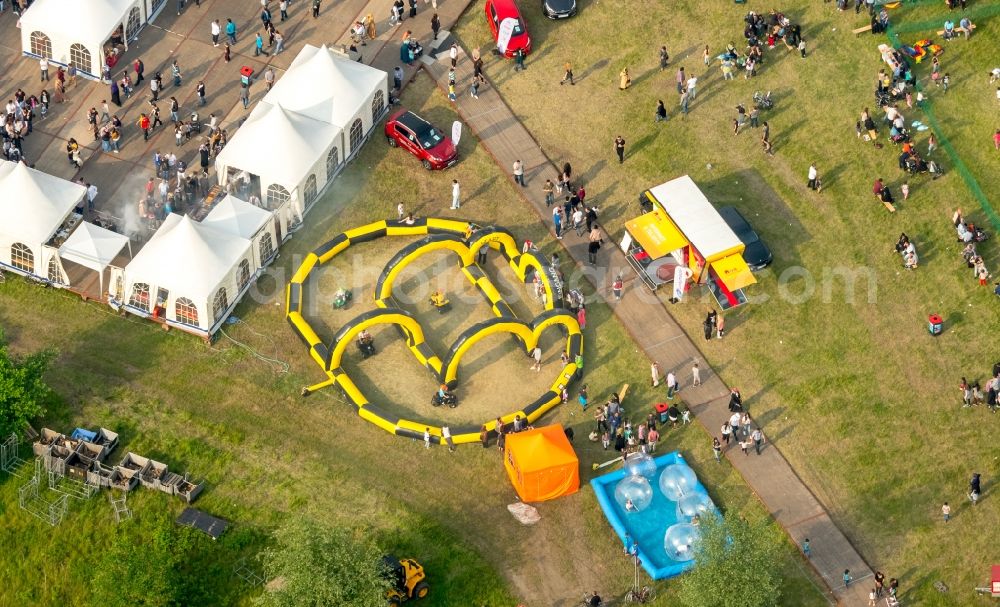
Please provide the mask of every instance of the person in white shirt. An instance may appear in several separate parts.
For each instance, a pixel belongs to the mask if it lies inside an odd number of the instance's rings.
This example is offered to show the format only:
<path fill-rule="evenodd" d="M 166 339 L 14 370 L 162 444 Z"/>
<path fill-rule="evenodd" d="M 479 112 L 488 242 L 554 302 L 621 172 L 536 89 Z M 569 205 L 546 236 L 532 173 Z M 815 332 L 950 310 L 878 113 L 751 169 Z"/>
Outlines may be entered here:
<path fill-rule="evenodd" d="M 41 81 L 49 81 L 48 70 L 48 61 L 46 57 L 41 57 L 39 61 L 39 65 L 40 71 Z"/>
<path fill-rule="evenodd" d="M 579 208 L 573 212 L 572 217 L 573 226 L 576 230 L 578 236 L 583 236 L 584 232 L 584 228 L 586 227 L 583 210 Z"/>
<path fill-rule="evenodd" d="M 990 84 L 992 84 L 998 80 L 1000 80 L 1000 67 L 995 67 L 990 73 Z"/>
<path fill-rule="evenodd" d="M 810 189 L 817 190 L 818 172 L 815 162 L 809 166 L 808 173 L 808 181 L 807 185 Z"/>
<path fill-rule="evenodd" d="M 98 190 L 96 186 L 92 184 L 87 184 L 88 186 L 87 190 L 88 208 L 90 211 L 94 211 L 94 203 L 96 198 L 98 194 Z"/>
<path fill-rule="evenodd" d="M 213 45 L 214 47 L 218 47 L 218 43 L 219 37 L 221 33 L 221 27 L 218 20 L 214 20 L 211 24 L 211 33 Z"/>
<path fill-rule="evenodd" d="M 450 208 L 453 210 L 456 210 L 460 208 L 460 186 L 458 180 L 453 180 L 452 191 L 452 203 Z"/>
<path fill-rule="evenodd" d="M 457 44 L 452 44 L 449 53 L 451 64 L 453 68 L 457 66 L 458 49 Z"/>
<path fill-rule="evenodd" d="M 696 86 L 698 78 L 693 75 L 687 80 L 686 84 L 689 100 L 694 100 L 696 96 Z"/>

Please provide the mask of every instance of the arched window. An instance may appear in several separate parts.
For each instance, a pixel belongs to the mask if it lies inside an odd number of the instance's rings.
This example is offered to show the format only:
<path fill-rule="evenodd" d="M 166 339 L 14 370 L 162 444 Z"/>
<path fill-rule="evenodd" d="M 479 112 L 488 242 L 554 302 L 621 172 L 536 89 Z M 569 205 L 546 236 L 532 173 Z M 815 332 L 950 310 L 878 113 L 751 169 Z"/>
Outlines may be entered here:
<path fill-rule="evenodd" d="M 81 44 L 75 43 L 70 46 L 70 65 L 74 67 L 78 70 L 90 73 L 93 72 L 93 66 L 90 51 Z"/>
<path fill-rule="evenodd" d="M 50 58 L 52 55 L 52 46 L 50 38 L 45 34 L 39 31 L 35 31 L 30 34 L 30 49 L 33 54 L 43 57 Z"/>
<path fill-rule="evenodd" d="M 308 178 L 304 188 L 304 196 L 306 204 L 311 204 L 317 195 L 317 180 L 315 174 L 311 174 Z"/>
<path fill-rule="evenodd" d="M 129 301 L 129 305 L 147 312 L 150 312 L 150 288 L 148 284 L 144 283 L 134 283 L 132 292 Z"/>
<path fill-rule="evenodd" d="M 213 314 L 216 321 L 222 318 L 228 308 L 228 302 L 226 290 L 223 286 L 216 294 L 213 301 Z"/>
<path fill-rule="evenodd" d="M 196 306 L 192 300 L 182 297 L 175 300 L 175 316 L 177 321 L 187 325 L 198 326 L 198 311 Z"/>
<path fill-rule="evenodd" d="M 16 268 L 29 273 L 34 273 L 34 258 L 32 250 L 26 245 L 22 243 L 15 243 L 11 245 L 11 264 Z"/>
<path fill-rule="evenodd" d="M 279 208 L 290 199 L 290 193 L 282 186 L 277 184 L 273 184 L 268 187 L 266 194 L 266 205 L 269 210 L 275 210 Z"/>
<path fill-rule="evenodd" d="M 126 29 L 126 38 L 130 41 L 134 39 L 138 34 L 141 24 L 141 15 L 139 7 L 133 7 L 130 12 L 127 20 Z"/>
<path fill-rule="evenodd" d="M 49 259 L 47 270 L 47 277 L 50 282 L 61 284 L 63 283 L 62 273 L 60 265 L 55 256 L 54 256 Z"/>
<path fill-rule="evenodd" d="M 385 105 L 384 100 L 384 95 L 382 90 L 377 90 L 372 102 L 372 119 L 373 123 L 377 122 L 380 118 L 384 110 Z"/>
<path fill-rule="evenodd" d="M 241 291 L 249 281 L 250 277 L 250 266 L 248 260 L 245 259 L 240 262 L 238 269 L 238 285 Z"/>
<path fill-rule="evenodd" d="M 350 149 L 352 154 L 360 147 L 363 136 L 363 127 L 361 119 L 356 119 L 350 127 Z"/>
<path fill-rule="evenodd" d="M 269 260 L 274 253 L 274 246 L 270 232 L 265 232 L 262 237 L 259 244 L 261 264 L 262 264 Z"/>
<path fill-rule="evenodd" d="M 326 162 L 326 169 L 327 181 L 329 181 L 336 172 L 337 168 L 340 163 L 338 148 L 335 146 L 329 151 Z"/>

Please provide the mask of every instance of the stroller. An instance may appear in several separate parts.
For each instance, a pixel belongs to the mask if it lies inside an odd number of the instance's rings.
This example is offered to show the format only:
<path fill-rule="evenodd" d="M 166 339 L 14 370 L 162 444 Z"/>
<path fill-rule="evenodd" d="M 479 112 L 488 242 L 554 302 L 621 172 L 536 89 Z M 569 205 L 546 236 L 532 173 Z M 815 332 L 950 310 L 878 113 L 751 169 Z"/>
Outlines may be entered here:
<path fill-rule="evenodd" d="M 189 122 L 190 132 L 193 133 L 201 133 L 202 129 L 202 124 L 199 115 L 196 111 L 191 114 Z"/>
<path fill-rule="evenodd" d="M 753 99 L 754 105 L 763 110 L 769 110 L 773 108 L 773 102 L 771 98 L 771 91 L 769 91 L 765 94 L 761 94 L 761 91 L 754 92 Z"/>

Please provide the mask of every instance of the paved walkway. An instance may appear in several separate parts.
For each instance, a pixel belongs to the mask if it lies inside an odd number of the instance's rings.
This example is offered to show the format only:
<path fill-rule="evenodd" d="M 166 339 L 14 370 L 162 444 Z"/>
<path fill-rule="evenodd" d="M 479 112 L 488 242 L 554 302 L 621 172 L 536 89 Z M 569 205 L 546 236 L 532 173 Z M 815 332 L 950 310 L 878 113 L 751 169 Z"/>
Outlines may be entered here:
<path fill-rule="evenodd" d="M 689 378 L 691 363 L 697 359 L 702 370 L 703 385 L 684 387 L 684 398 L 699 421 L 715 436 L 728 416 L 729 389 L 708 366 L 704 357 L 671 316 L 660 299 L 652 297 L 635 278 L 623 255 L 609 237 L 599 256 L 599 268 L 593 269 L 587 263 L 586 239 L 570 233 L 561 242 L 578 269 L 593 283 L 599 296 L 606 300 L 634 339 L 650 359 L 658 361 L 663 371 L 675 370 L 679 377 Z M 776 447 L 768 443 L 760 456 L 743 457 L 735 446 L 727 452 L 727 458 L 798 546 L 808 536 L 811 544 L 811 564 L 823 579 L 838 604 L 852 607 L 866 605 L 873 572 L 832 520 L 822 505 L 802 482 Z M 520 159 L 524 164 L 527 187 L 522 189 L 523 198 L 538 214 L 543 223 L 551 225 L 549 208 L 545 205 L 541 185 L 546 177 L 554 178 L 558 170 L 492 86 L 481 87 L 478 100 L 468 94 L 472 73 L 471 59 L 462 52 L 457 69 L 458 100 L 455 105 L 466 126 L 472 129 L 503 171 L 508 174 L 514 161 Z M 448 58 L 443 52 L 441 61 L 426 61 L 425 68 L 443 90 L 447 91 Z M 365 61 L 388 70 L 398 62 L 396 44 L 391 44 Z M 613 303 L 610 296 L 610 282 L 620 272 L 626 279 L 626 290 L 621 302 Z M 457 17 L 455 10 L 468 2 L 462 1 L 443 3 L 439 12 L 443 25 L 451 25 Z M 429 38 L 429 21 L 418 18 L 407 25 L 421 41 Z M 842 578 L 844 569 L 850 569 L 854 582 L 845 588 Z"/>

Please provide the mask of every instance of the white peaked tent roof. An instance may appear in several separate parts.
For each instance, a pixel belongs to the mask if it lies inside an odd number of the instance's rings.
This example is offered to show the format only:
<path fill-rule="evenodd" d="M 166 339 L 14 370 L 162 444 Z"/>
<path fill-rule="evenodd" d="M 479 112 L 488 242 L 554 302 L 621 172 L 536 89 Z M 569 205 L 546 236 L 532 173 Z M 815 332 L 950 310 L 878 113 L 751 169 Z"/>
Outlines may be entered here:
<path fill-rule="evenodd" d="M 264 176 L 284 186 L 290 190 L 295 188 L 311 170 L 319 157 L 342 130 L 336 126 L 288 111 L 280 105 L 261 102 L 219 154 L 217 160 L 219 164 L 248 171 L 253 174 Z"/>
<path fill-rule="evenodd" d="M 47 242 L 86 193 L 84 186 L 29 168 L 22 163 L 0 161 L 0 231 L 13 239 L 34 246 Z"/>
<path fill-rule="evenodd" d="M 77 42 L 91 45 L 103 42 L 122 21 L 131 6 L 135 4 L 135 0 L 88 0 L 84 1 L 48 0 L 35 0 L 29 9 L 24 12 L 19 23 L 23 32 L 40 31 L 51 37 L 59 33 Z M 89 47 L 90 53 L 96 53 L 101 49 Z"/>
<path fill-rule="evenodd" d="M 336 56 L 324 46 L 319 48 L 307 44 L 289 67 L 288 71 L 275 84 L 267 96 L 267 101 L 280 104 L 286 109 L 348 129 L 355 118 L 359 107 L 367 102 L 376 90 L 385 89 L 388 78 L 386 72 L 359 62 Z"/>
<path fill-rule="evenodd" d="M 738 247 L 742 243 L 712 204 L 687 174 L 652 188 L 651 192 L 677 227 L 702 255 L 708 256 Z"/>
<path fill-rule="evenodd" d="M 238 263 L 246 256 L 251 245 L 249 240 L 198 223 L 186 216 L 170 214 L 153 236 L 128 265 L 125 271 L 130 282 L 142 282 L 170 290 L 172 297 L 188 297 L 196 302 L 209 300 L 217 288 Z"/>
<path fill-rule="evenodd" d="M 64 259 L 75 262 L 101 273 L 129 243 L 128 237 L 87 222 L 82 222 L 59 249 L 60 256 Z"/>
<path fill-rule="evenodd" d="M 202 221 L 202 225 L 211 227 L 243 238 L 250 239 L 272 218 L 273 213 L 231 195 L 226 195 L 211 211 Z"/>

